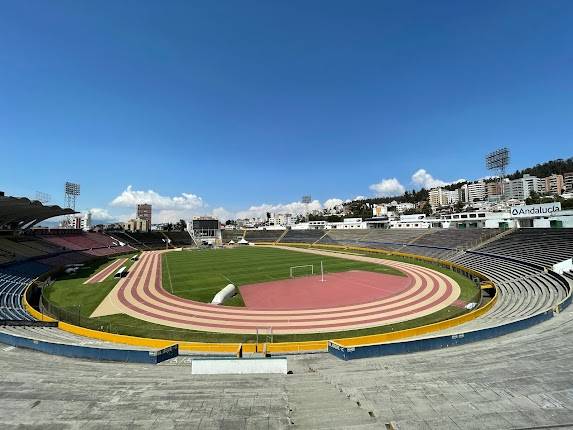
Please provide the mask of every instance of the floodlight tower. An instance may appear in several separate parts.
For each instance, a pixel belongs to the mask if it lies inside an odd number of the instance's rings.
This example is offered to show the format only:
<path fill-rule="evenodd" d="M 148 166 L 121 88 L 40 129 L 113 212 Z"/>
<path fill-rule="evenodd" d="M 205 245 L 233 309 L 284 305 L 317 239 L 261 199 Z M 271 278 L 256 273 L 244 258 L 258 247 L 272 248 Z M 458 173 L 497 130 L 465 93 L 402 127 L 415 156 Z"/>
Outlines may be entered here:
<path fill-rule="evenodd" d="M 75 213 L 76 205 L 76 199 L 80 194 L 80 185 L 76 183 L 66 182 L 65 185 L 65 206 L 74 210 Z M 73 215 L 69 215 L 67 220 L 68 226 L 72 226 L 72 219 Z"/>
<path fill-rule="evenodd" d="M 500 191 L 502 195 L 504 194 L 503 185 L 503 179 L 505 175 L 507 166 L 509 165 L 510 157 L 508 148 L 504 147 L 496 150 L 488 154 L 485 159 L 486 167 L 488 170 L 497 172 L 500 180 Z"/>

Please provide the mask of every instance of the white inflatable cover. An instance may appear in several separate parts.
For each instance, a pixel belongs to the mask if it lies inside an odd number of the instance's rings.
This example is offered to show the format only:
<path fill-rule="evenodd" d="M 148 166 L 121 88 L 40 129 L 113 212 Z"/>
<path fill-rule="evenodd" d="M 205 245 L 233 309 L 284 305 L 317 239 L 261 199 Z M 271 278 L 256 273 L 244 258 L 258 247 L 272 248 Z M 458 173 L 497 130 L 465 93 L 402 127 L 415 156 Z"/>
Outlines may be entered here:
<path fill-rule="evenodd" d="M 228 285 L 219 291 L 214 297 L 211 303 L 214 304 L 218 305 L 222 304 L 225 300 L 235 295 L 237 290 L 236 291 L 236 287 L 232 284 L 228 284 Z"/>

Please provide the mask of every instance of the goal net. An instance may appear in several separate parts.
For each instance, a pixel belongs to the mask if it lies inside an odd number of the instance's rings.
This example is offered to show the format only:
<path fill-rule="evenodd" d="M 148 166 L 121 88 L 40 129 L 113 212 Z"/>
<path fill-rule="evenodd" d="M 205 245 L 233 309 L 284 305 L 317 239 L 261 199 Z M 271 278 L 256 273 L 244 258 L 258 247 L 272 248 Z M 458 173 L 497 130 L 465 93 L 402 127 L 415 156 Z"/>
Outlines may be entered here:
<path fill-rule="evenodd" d="M 293 278 L 299 276 L 305 276 L 314 275 L 314 266 L 312 265 L 301 265 L 297 266 L 291 266 L 290 269 L 290 277 Z"/>

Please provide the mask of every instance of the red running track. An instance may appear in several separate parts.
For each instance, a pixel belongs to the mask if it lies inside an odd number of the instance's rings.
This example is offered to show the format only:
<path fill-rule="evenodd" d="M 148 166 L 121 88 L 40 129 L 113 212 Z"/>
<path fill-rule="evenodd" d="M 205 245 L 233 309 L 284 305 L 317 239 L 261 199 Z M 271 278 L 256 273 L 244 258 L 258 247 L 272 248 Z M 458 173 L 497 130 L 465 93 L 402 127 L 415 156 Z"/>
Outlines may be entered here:
<path fill-rule="evenodd" d="M 119 259 L 113 262 L 103 269 L 98 272 L 94 275 L 85 281 L 84 284 L 89 284 L 102 282 L 106 279 L 112 274 L 116 272 L 127 259 L 123 258 L 124 259 Z"/>
<path fill-rule="evenodd" d="M 345 272 L 325 274 L 323 283 L 321 275 L 308 276 L 292 279 L 252 284 L 239 287 L 242 298 L 247 308 L 253 309 L 293 310 L 298 309 L 320 309 L 372 302 L 378 299 L 387 298 L 402 292 L 407 289 L 411 282 L 411 278 L 374 272 L 353 270 Z"/>
<path fill-rule="evenodd" d="M 127 277 L 120 280 L 114 289 L 91 316 L 97 316 L 121 312 L 139 319 L 167 326 L 196 330 L 232 333 L 254 333 L 264 331 L 271 331 L 276 334 L 329 332 L 355 329 L 392 324 L 426 315 L 448 306 L 459 297 L 460 289 L 456 282 L 441 273 L 420 266 L 394 261 L 372 259 L 372 262 L 397 268 L 407 275 L 407 285 L 402 291 L 380 297 L 369 302 L 310 309 L 256 309 L 220 306 L 184 299 L 164 291 L 162 284 L 161 251 L 144 252 Z M 365 257 L 346 256 L 345 258 L 356 259 Z"/>

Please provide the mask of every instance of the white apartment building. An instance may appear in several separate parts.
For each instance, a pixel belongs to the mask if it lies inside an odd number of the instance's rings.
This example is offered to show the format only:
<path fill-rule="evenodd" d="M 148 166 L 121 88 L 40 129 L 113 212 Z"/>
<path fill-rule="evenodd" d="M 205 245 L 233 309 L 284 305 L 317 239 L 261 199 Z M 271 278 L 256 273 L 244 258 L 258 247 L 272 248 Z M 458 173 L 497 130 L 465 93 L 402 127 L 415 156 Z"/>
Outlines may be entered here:
<path fill-rule="evenodd" d="M 506 198 L 510 198 L 514 199 L 523 200 L 529 197 L 531 192 L 538 192 L 543 191 L 545 187 L 541 185 L 543 183 L 536 176 L 532 176 L 528 174 L 524 174 L 522 178 L 517 179 L 509 181 L 509 186 L 505 187 L 504 191 L 506 194 Z"/>
<path fill-rule="evenodd" d="M 275 221 L 276 225 L 285 226 L 285 227 L 291 225 L 293 222 L 292 214 L 288 213 L 284 214 L 277 214 L 275 218 Z"/>
<path fill-rule="evenodd" d="M 415 204 L 406 202 L 407 203 L 398 203 L 394 201 L 391 204 L 391 205 L 396 207 L 396 211 L 399 213 L 402 213 L 406 211 L 406 210 L 410 210 L 415 208 Z"/>
<path fill-rule="evenodd" d="M 69 219 L 69 227 L 75 229 L 81 229 L 87 232 L 92 226 L 92 216 L 90 212 L 80 215 L 74 216 Z"/>
<path fill-rule="evenodd" d="M 291 225 L 294 221 L 292 217 L 292 214 L 288 213 L 281 213 L 279 214 L 271 213 L 271 215 L 268 219 L 268 224 L 271 225 L 280 226 L 285 227 Z"/>
<path fill-rule="evenodd" d="M 465 184 L 458 189 L 459 193 L 459 199 L 463 202 L 467 202 L 482 201 L 486 199 L 487 193 L 486 185 L 484 181 L 479 181 L 474 183 L 469 184 Z"/>
<path fill-rule="evenodd" d="M 327 223 L 326 229 L 335 229 L 339 230 L 344 229 L 366 229 L 369 227 L 367 222 L 366 222 L 361 218 L 347 218 L 340 222 Z"/>
<path fill-rule="evenodd" d="M 395 213 L 402 213 L 407 210 L 414 209 L 415 205 L 412 203 L 404 202 L 406 203 L 399 203 L 395 200 L 387 204 L 373 205 L 372 210 L 372 217 L 378 217 L 388 215 L 389 211 L 388 208 L 395 208 Z"/>
<path fill-rule="evenodd" d="M 451 191 L 440 188 L 435 188 L 429 191 L 429 201 L 432 208 L 434 210 L 439 207 L 457 203 L 459 200 L 459 195 L 458 190 Z"/>
<path fill-rule="evenodd" d="M 414 214 L 412 215 L 402 215 L 399 220 L 394 221 L 390 221 L 389 228 L 396 229 L 410 229 L 427 228 L 431 228 L 434 220 L 427 218 L 425 214 Z"/>

